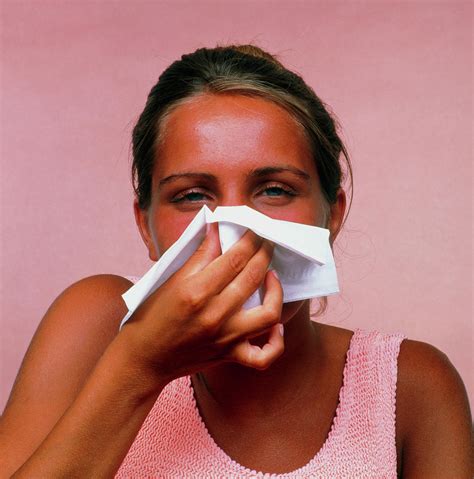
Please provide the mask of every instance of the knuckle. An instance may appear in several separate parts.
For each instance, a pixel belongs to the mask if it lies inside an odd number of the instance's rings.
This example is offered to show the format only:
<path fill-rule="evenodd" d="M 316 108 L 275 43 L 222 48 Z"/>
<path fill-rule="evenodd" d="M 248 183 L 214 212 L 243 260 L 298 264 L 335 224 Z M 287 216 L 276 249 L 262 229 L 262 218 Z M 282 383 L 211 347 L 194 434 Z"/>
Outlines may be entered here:
<path fill-rule="evenodd" d="M 207 246 L 205 243 L 205 239 L 204 242 L 199 245 L 198 247 L 194 252 L 192 256 L 197 259 L 201 259 L 204 255 L 206 255 L 207 250 Z"/>
<path fill-rule="evenodd" d="M 228 284 L 226 288 L 229 293 L 233 298 L 234 296 L 238 298 L 242 296 L 243 297 L 242 291 L 240 287 L 235 282 L 231 282 L 233 283 Z"/>
<path fill-rule="evenodd" d="M 271 364 L 271 360 L 270 362 L 269 358 L 264 358 L 258 357 L 260 358 L 256 358 L 252 361 L 254 362 L 254 367 L 260 370 L 264 370 L 268 368 Z"/>
<path fill-rule="evenodd" d="M 237 357 L 238 362 L 248 367 L 255 367 L 255 355 L 254 351 L 250 349 L 244 352 L 239 352 L 238 356 Z"/>
<path fill-rule="evenodd" d="M 216 335 L 219 329 L 220 324 L 219 317 L 211 313 L 207 313 L 200 318 L 200 322 L 201 328 L 206 335 L 211 336 Z"/>
<path fill-rule="evenodd" d="M 265 325 L 266 323 L 269 327 L 279 322 L 280 318 L 280 314 L 279 310 L 275 307 L 273 306 L 269 306 L 268 308 L 264 310 L 264 314 L 263 312 L 264 318 L 263 318 Z"/>
<path fill-rule="evenodd" d="M 262 273 L 261 269 L 254 265 L 249 265 L 246 271 L 246 282 L 251 286 L 255 288 L 259 286 L 262 283 L 263 279 Z"/>
<path fill-rule="evenodd" d="M 229 255 L 229 264 L 233 271 L 237 273 L 239 273 L 244 267 L 246 263 L 246 261 L 245 257 L 242 253 L 238 252 L 235 252 Z"/>
<path fill-rule="evenodd" d="M 187 287 L 183 287 L 180 297 L 182 302 L 186 309 L 192 312 L 197 311 L 203 307 L 206 298 L 201 289 L 194 287 L 195 288 Z"/>
<path fill-rule="evenodd" d="M 254 363 L 255 365 L 254 367 L 260 370 L 264 370 L 268 369 L 275 360 L 283 354 L 285 347 L 283 342 L 281 342 L 275 349 L 272 355 L 267 357 L 259 357 L 254 359 Z"/>
<path fill-rule="evenodd" d="M 194 252 L 193 255 L 199 255 L 203 253 L 206 249 L 206 237 L 199 245 Z"/>

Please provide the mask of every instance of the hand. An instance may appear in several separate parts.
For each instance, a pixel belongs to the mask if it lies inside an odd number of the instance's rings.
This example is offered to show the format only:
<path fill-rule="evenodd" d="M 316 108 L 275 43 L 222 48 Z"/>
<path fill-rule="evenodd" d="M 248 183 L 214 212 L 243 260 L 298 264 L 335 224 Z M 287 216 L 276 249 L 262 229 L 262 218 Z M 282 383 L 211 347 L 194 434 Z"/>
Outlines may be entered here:
<path fill-rule="evenodd" d="M 221 255 L 217 224 L 212 224 L 202 244 L 182 267 L 140 305 L 122 329 L 120 335 L 126 335 L 131 356 L 139 367 L 156 372 L 170 381 L 178 377 L 194 373 L 221 362 L 230 361 L 258 369 L 266 369 L 285 349 L 279 326 L 282 306 L 283 292 L 279 281 L 273 273 L 267 271 L 273 252 L 273 245 L 249 230 L 226 253 Z M 265 289 L 263 305 L 248 310 L 240 309 L 246 300 L 263 284 Z M 270 331 L 268 342 L 262 348 L 250 344 L 248 339 Z"/>

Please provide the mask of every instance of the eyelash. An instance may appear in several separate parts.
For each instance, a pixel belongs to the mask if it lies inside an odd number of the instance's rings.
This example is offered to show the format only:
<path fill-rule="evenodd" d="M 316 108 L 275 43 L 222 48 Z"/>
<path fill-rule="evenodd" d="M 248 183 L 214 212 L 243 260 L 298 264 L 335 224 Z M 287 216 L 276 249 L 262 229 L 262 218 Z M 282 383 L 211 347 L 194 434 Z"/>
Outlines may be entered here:
<path fill-rule="evenodd" d="M 194 194 L 198 194 L 204 196 L 206 194 L 196 189 L 191 189 L 184 192 L 182 192 L 175 196 L 171 201 L 173 203 L 178 203 L 186 201 L 193 202 L 203 201 L 201 200 L 194 201 L 186 198 L 190 195 Z M 291 196 L 296 196 L 296 192 L 291 189 L 283 187 L 277 184 L 271 184 L 266 186 L 266 187 L 259 191 L 259 193 L 269 190 L 273 189 L 273 190 L 277 189 L 282 191 L 283 195 L 293 197 Z M 269 197 L 275 197 L 274 195 Z"/>

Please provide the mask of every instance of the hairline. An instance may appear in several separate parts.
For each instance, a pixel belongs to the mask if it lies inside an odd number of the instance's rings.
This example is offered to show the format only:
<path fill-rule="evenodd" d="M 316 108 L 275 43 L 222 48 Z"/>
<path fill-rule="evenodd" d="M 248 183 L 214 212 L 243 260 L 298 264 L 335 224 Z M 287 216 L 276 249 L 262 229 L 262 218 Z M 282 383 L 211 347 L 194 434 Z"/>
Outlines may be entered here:
<path fill-rule="evenodd" d="M 181 106 L 191 104 L 201 98 L 208 96 L 229 95 L 240 96 L 248 96 L 270 102 L 284 109 L 303 135 L 306 140 L 314 162 L 315 151 L 314 153 L 313 145 L 306 126 L 298 117 L 289 104 L 282 100 L 280 96 L 267 88 L 258 89 L 246 83 L 228 82 L 225 88 L 215 89 L 214 85 L 207 86 L 175 101 L 169 104 L 154 125 L 155 131 L 155 138 L 153 144 L 153 155 L 155 161 L 159 155 L 160 146 L 164 141 L 166 136 L 167 124 L 172 113 Z M 320 198 L 324 216 L 323 224 L 325 228 L 330 217 L 330 204 L 326 199 L 322 190 L 320 179 L 318 174 L 318 186 L 320 193 Z"/>

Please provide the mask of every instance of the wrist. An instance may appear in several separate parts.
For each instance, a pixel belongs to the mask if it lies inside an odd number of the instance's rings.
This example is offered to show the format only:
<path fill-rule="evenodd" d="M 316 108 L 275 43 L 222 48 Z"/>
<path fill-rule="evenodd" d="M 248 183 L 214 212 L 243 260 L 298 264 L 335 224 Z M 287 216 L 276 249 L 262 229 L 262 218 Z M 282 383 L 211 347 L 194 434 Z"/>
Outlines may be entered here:
<path fill-rule="evenodd" d="M 140 402 L 151 397 L 156 397 L 161 391 L 172 379 L 168 377 L 156 368 L 152 367 L 143 359 L 143 355 L 139 354 L 129 334 L 126 333 L 127 329 L 123 329 L 116 337 L 110 345 L 107 352 L 113 359 L 115 365 L 121 372 L 120 376 L 127 382 L 127 389 L 132 392 Z"/>

